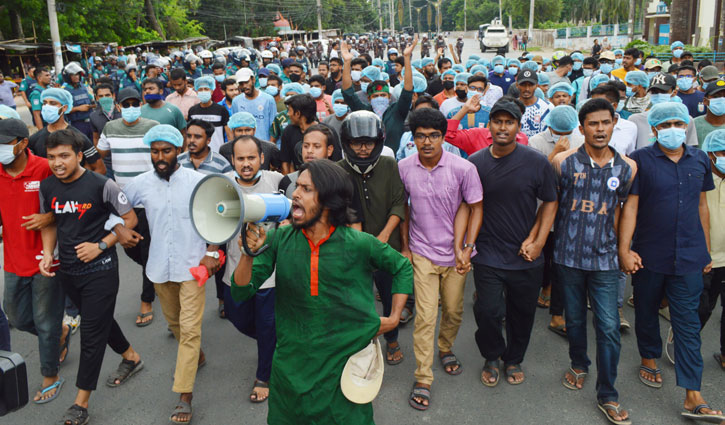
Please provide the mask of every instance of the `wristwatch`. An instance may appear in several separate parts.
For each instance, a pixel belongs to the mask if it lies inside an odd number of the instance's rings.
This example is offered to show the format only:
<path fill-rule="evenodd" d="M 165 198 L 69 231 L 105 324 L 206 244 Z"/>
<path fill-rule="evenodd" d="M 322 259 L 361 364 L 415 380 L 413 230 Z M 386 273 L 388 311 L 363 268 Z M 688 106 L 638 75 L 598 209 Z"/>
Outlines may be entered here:
<path fill-rule="evenodd" d="M 102 251 L 105 251 L 108 247 L 108 246 L 104 241 L 100 241 L 98 244 L 98 248 Z"/>
<path fill-rule="evenodd" d="M 463 249 L 470 248 L 472 249 L 475 248 L 475 244 L 469 243 L 464 243 L 463 245 Z"/>
<path fill-rule="evenodd" d="M 207 251 L 205 255 L 213 258 L 218 260 L 220 257 L 219 252 L 217 251 Z"/>

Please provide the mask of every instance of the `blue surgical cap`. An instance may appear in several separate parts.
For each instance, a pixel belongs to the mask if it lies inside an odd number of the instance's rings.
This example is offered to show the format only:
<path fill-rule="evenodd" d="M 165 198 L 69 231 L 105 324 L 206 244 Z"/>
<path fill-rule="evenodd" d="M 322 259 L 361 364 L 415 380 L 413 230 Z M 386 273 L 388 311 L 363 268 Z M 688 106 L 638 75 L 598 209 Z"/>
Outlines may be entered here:
<path fill-rule="evenodd" d="M 424 93 L 427 88 L 427 80 L 421 75 L 414 75 L 413 78 L 413 91 L 416 93 Z M 402 86 L 404 84 L 398 84 L 398 86 Z"/>
<path fill-rule="evenodd" d="M 479 65 L 482 65 L 488 68 L 490 67 L 490 62 L 488 59 L 484 58 L 482 58 L 477 61 Z"/>
<path fill-rule="evenodd" d="M 44 90 L 41 94 L 41 102 L 47 98 L 51 98 L 58 101 L 62 104 L 68 106 L 68 110 L 65 112 L 69 112 L 73 107 L 73 98 L 72 94 L 68 91 L 64 89 L 58 88 L 49 88 Z"/>
<path fill-rule="evenodd" d="M 521 64 L 519 60 L 514 58 L 512 58 L 507 61 L 507 67 L 509 67 L 514 66 L 520 69 L 521 68 Z"/>
<path fill-rule="evenodd" d="M 577 52 L 572 54 L 571 57 L 574 61 L 583 61 L 584 59 L 584 57 L 582 53 Z"/>
<path fill-rule="evenodd" d="M 574 108 L 568 105 L 561 105 L 554 107 L 544 119 L 544 122 L 548 127 L 557 132 L 566 133 L 572 132 L 579 124 L 577 112 Z"/>
<path fill-rule="evenodd" d="M 670 120 L 674 120 L 681 121 L 689 125 L 690 118 L 687 107 L 683 103 L 669 102 L 663 102 L 654 105 L 649 111 L 647 116 L 648 124 L 653 127 Z"/>
<path fill-rule="evenodd" d="M 0 118 L 7 119 L 8 119 L 12 118 L 21 120 L 21 118 L 17 111 L 6 105 L 1 105 L 0 103 Z"/>
<path fill-rule="evenodd" d="M 465 64 L 465 68 L 470 70 L 473 66 L 477 64 L 477 61 L 469 59 L 470 60 L 467 60 Z"/>
<path fill-rule="evenodd" d="M 414 60 L 411 62 L 411 66 L 418 69 L 422 68 L 421 61 L 422 60 Z"/>
<path fill-rule="evenodd" d="M 435 63 L 434 59 L 430 58 L 431 57 L 428 57 L 421 59 L 421 67 L 425 67 Z"/>
<path fill-rule="evenodd" d="M 389 74 L 385 72 L 381 72 L 380 75 L 380 80 L 385 81 L 389 81 Z"/>
<path fill-rule="evenodd" d="M 245 127 L 256 128 L 256 121 L 253 115 L 248 112 L 242 111 L 233 114 L 230 118 L 228 122 L 228 127 L 233 130 L 240 127 Z"/>
<path fill-rule="evenodd" d="M 548 102 L 548 99 L 546 99 L 543 91 L 538 87 L 536 87 L 534 95 L 536 97 L 545 101 Z"/>
<path fill-rule="evenodd" d="M 486 76 L 488 75 L 488 70 L 485 66 L 481 65 L 474 65 L 469 71 L 469 72 L 471 75 L 475 75 L 476 73 L 481 72 Z"/>
<path fill-rule="evenodd" d="M 183 137 L 179 130 L 175 127 L 167 124 L 160 124 L 151 128 L 143 137 L 143 143 L 149 146 L 154 142 L 158 142 L 160 141 L 167 142 L 177 147 L 181 147 L 183 144 Z"/>
<path fill-rule="evenodd" d="M 482 58 L 480 56 L 476 54 L 471 54 L 473 55 L 469 55 L 469 59 L 477 61 L 478 61 Z"/>
<path fill-rule="evenodd" d="M 458 74 L 452 69 L 447 69 L 441 76 L 441 80 L 444 76 L 449 75 L 453 75 L 454 77 Z"/>
<path fill-rule="evenodd" d="M 470 78 L 472 75 L 469 73 L 460 73 L 455 77 L 454 81 L 456 84 L 460 82 L 467 84 L 468 78 Z"/>
<path fill-rule="evenodd" d="M 705 152 L 712 152 L 725 151 L 725 130 L 719 129 L 721 130 L 715 130 L 709 133 L 706 137 L 702 145 L 701 149 Z"/>
<path fill-rule="evenodd" d="M 684 44 L 680 41 L 676 41 L 670 45 L 670 49 L 671 51 L 677 49 L 675 48 L 680 48 L 684 49 Z"/>
<path fill-rule="evenodd" d="M 194 82 L 194 88 L 197 92 L 200 88 L 207 88 L 213 91 L 216 87 L 216 83 L 214 79 L 210 76 L 204 76 L 197 78 Z"/>
<path fill-rule="evenodd" d="M 646 73 L 642 71 L 631 71 L 626 74 L 625 78 L 625 82 L 634 85 L 641 86 L 647 89 L 649 86 L 650 81 Z"/>
<path fill-rule="evenodd" d="M 542 72 L 543 73 L 538 73 L 537 77 L 538 79 L 538 84 L 541 85 L 548 85 L 550 84 L 550 80 L 548 75 L 547 74 Z"/>
<path fill-rule="evenodd" d="M 534 54 L 533 53 L 529 53 L 524 56 L 527 60 L 528 61 L 532 60 L 534 58 Z"/>
<path fill-rule="evenodd" d="M 537 72 L 538 70 L 538 65 L 536 62 L 532 61 L 527 61 L 521 65 L 521 68 L 522 70 L 527 69 Z"/>
<path fill-rule="evenodd" d="M 341 89 L 337 89 L 332 93 L 331 98 L 332 103 L 334 103 L 338 100 L 344 100 Z"/>
<path fill-rule="evenodd" d="M 543 58 L 542 63 L 544 65 L 550 64 L 551 63 L 551 59 L 549 58 Z"/>
<path fill-rule="evenodd" d="M 362 72 L 361 77 L 366 77 L 370 79 L 372 81 L 380 80 L 380 73 L 381 73 L 380 69 L 376 67 L 371 65 L 363 69 Z"/>
<path fill-rule="evenodd" d="M 282 75 L 282 71 L 278 65 L 274 63 L 269 63 L 271 64 L 266 65 L 266 67 L 269 71 L 273 72 L 278 76 Z"/>
<path fill-rule="evenodd" d="M 506 63 L 506 59 L 502 56 L 498 55 L 491 60 L 491 64 L 494 65 L 499 65 L 497 64 L 503 65 Z"/>
<path fill-rule="evenodd" d="M 376 58 L 372 60 L 372 65 L 378 67 L 384 67 L 384 63 L 382 59 L 378 58 Z"/>
<path fill-rule="evenodd" d="M 592 90 L 601 84 L 609 81 L 609 76 L 605 74 L 598 74 L 596 75 L 591 77 L 590 80 L 589 85 L 589 89 Z"/>
<path fill-rule="evenodd" d="M 613 53 L 615 56 L 618 55 L 623 55 L 623 50 L 621 49 L 615 49 L 613 52 Z"/>
<path fill-rule="evenodd" d="M 464 66 L 460 64 L 454 64 L 451 69 L 458 73 L 466 71 Z"/>
<path fill-rule="evenodd" d="M 548 88 L 547 95 L 548 98 L 552 98 L 556 92 L 564 92 L 571 96 L 572 96 L 574 92 L 574 88 L 568 83 L 561 81 Z"/>
<path fill-rule="evenodd" d="M 287 83 L 289 84 L 284 84 L 281 90 L 280 94 L 282 97 L 286 97 L 289 93 L 296 94 L 302 94 L 306 93 L 304 88 L 301 84 L 297 83 Z"/>

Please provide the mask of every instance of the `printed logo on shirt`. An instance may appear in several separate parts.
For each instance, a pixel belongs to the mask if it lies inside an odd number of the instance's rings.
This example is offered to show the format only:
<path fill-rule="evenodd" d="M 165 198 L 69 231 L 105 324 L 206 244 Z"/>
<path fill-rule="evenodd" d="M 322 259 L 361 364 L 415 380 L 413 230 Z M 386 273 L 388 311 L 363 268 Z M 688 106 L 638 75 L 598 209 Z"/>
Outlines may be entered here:
<path fill-rule="evenodd" d="M 128 204 L 128 200 L 126 196 L 123 192 L 119 192 L 117 199 L 120 204 L 124 205 Z"/>
<path fill-rule="evenodd" d="M 38 192 L 39 190 L 40 185 L 40 181 L 26 181 L 28 182 L 24 182 L 24 191 L 27 192 Z"/>
<path fill-rule="evenodd" d="M 607 182 L 607 187 L 611 190 L 615 190 L 619 187 L 620 183 L 619 179 L 616 177 L 610 177 Z"/>
<path fill-rule="evenodd" d="M 92 203 L 82 203 L 75 201 L 68 201 L 61 205 L 57 200 L 57 197 L 54 197 L 51 203 L 51 207 L 55 214 L 80 213 L 77 220 L 80 220 L 83 215 L 92 208 Z"/>

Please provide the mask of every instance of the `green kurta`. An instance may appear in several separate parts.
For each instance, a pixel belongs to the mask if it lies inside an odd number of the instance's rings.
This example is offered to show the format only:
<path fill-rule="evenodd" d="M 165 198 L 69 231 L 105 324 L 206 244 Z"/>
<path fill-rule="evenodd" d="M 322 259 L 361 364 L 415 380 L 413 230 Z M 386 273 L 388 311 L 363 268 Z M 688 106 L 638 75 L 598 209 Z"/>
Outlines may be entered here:
<path fill-rule="evenodd" d="M 343 368 L 349 357 L 365 347 L 379 330 L 380 320 L 375 308 L 372 286 L 372 272 L 377 269 L 385 270 L 393 276 L 392 293 L 412 294 L 413 284 L 412 267 L 406 258 L 371 235 L 346 227 L 336 228 L 331 235 L 313 250 L 309 241 L 302 231 L 286 226 L 269 233 L 270 248 L 254 260 L 251 283 L 242 287 L 231 284 L 232 296 L 236 302 L 250 299 L 276 268 L 275 312 L 277 339 L 270 382 L 268 423 L 274 425 L 342 424 L 347 425 L 369 425 L 374 423 L 372 404 L 358 405 L 347 400 L 342 393 L 339 383 Z M 314 268 L 316 251 L 319 255 L 318 267 Z M 315 270 L 319 276 L 316 283 L 314 278 Z"/>

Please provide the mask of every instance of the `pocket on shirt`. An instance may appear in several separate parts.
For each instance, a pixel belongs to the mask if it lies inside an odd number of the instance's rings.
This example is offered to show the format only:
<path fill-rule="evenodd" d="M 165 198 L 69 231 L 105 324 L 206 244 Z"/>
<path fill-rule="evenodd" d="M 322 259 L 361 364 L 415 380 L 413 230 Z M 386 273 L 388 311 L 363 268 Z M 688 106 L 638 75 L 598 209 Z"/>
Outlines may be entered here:
<path fill-rule="evenodd" d="M 703 187 L 704 177 L 704 172 L 697 170 L 689 170 L 687 179 L 688 185 L 688 189 L 693 193 L 697 193 L 699 197 L 699 192 L 701 192 Z"/>

